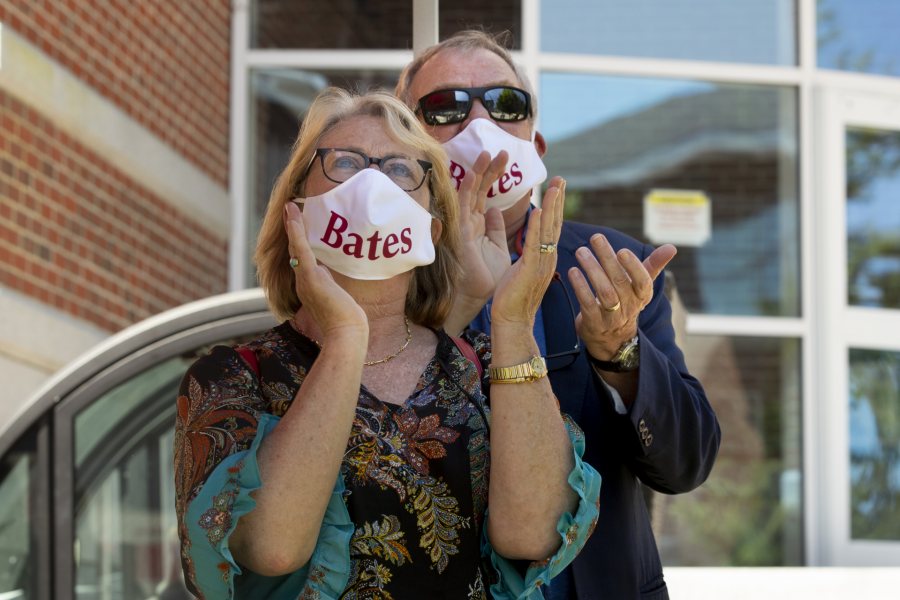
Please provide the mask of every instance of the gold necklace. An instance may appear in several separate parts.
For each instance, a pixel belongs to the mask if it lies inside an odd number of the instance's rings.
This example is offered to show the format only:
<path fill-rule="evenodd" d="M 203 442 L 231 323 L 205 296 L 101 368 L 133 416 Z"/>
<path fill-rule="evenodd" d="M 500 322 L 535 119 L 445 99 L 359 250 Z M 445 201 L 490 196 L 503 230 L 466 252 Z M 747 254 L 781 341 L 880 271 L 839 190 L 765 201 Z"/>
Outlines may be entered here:
<path fill-rule="evenodd" d="M 412 336 L 409 319 L 407 315 L 404 316 L 406 331 L 406 337 L 405 341 L 399 349 L 393 353 L 381 359 L 373 361 L 368 361 L 363 363 L 364 366 L 371 366 L 387 362 L 396 357 L 406 349 L 411 342 Z M 298 328 L 293 319 L 291 319 L 290 324 L 294 330 L 310 340 L 319 348 L 321 349 L 322 345 L 319 341 L 303 332 Z"/>

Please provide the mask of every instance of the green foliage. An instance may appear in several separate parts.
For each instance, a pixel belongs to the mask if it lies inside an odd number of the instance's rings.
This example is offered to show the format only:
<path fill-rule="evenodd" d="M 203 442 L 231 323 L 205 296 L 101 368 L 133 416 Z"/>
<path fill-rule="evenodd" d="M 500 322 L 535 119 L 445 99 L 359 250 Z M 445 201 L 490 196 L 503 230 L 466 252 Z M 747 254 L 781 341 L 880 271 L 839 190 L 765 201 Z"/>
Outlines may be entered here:
<path fill-rule="evenodd" d="M 670 501 L 671 513 L 668 517 L 677 522 L 678 554 L 682 564 L 712 566 L 780 566 L 800 563 L 803 557 L 785 554 L 785 546 L 799 546 L 800 527 L 799 514 L 796 508 L 787 508 L 781 503 L 780 480 L 783 467 L 781 460 L 755 461 L 749 464 L 737 460 L 720 457 L 712 476 L 700 489 L 684 497 L 675 497 Z"/>
<path fill-rule="evenodd" d="M 900 452 L 900 353 L 853 349 L 850 354 L 850 396 L 851 408 L 855 408 L 864 403 L 871 409 L 877 429 L 879 452 L 851 456 L 852 485 L 851 490 L 851 526 L 853 539 L 868 539 L 900 540 Z"/>

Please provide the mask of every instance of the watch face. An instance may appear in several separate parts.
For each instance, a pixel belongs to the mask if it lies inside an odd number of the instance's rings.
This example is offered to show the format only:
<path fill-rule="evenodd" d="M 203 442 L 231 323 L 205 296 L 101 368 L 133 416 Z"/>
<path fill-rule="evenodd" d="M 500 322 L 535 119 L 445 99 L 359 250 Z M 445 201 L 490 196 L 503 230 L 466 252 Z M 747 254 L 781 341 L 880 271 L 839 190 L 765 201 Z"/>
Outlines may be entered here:
<path fill-rule="evenodd" d="M 638 367 L 640 354 L 639 350 L 638 339 L 636 336 L 620 351 L 619 355 L 615 360 L 620 366 L 623 371 L 635 370 Z"/>
<path fill-rule="evenodd" d="M 626 369 L 633 369 L 638 365 L 639 357 L 639 352 L 637 346 L 633 346 L 628 348 L 619 361 L 622 367 Z"/>
<path fill-rule="evenodd" d="M 531 366 L 535 376 L 539 378 L 544 376 L 547 371 L 545 360 L 539 356 L 534 356 L 530 361 Z"/>

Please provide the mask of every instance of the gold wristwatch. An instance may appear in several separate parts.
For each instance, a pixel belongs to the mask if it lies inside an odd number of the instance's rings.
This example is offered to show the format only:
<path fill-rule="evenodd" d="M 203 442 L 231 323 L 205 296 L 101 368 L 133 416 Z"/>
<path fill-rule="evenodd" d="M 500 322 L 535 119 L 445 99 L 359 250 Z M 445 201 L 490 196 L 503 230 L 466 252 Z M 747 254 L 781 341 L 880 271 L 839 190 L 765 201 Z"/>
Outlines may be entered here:
<path fill-rule="evenodd" d="M 530 382 L 546 377 L 548 373 L 545 360 L 540 356 L 534 356 L 526 362 L 511 366 L 505 367 L 496 367 L 492 365 L 489 366 L 489 374 L 491 383 L 496 383 L 500 384 Z"/>

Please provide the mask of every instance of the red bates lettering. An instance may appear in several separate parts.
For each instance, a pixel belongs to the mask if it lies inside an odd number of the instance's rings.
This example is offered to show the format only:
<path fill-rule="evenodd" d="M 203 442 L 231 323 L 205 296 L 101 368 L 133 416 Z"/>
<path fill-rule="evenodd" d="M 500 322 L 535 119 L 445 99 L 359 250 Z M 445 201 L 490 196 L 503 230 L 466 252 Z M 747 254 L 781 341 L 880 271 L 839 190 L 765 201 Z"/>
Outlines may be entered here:
<path fill-rule="evenodd" d="M 501 175 L 495 183 L 491 187 L 488 192 L 487 197 L 492 198 L 498 193 L 507 193 L 516 186 L 522 183 L 523 179 L 523 175 L 518 163 L 512 163 L 508 172 Z"/>
<path fill-rule="evenodd" d="M 450 174 L 452 179 L 454 180 L 457 191 L 458 191 L 461 185 L 462 181 L 466 174 L 465 168 L 461 165 L 451 160 L 450 165 Z"/>
<path fill-rule="evenodd" d="M 324 234 L 320 239 L 324 244 L 335 249 L 341 249 L 344 254 L 355 258 L 373 261 L 382 257 L 391 258 L 396 255 L 409 253 L 411 249 L 411 227 L 406 227 L 398 235 L 392 232 L 383 237 L 380 231 L 376 231 L 365 240 L 360 234 L 348 232 L 349 224 L 348 219 L 331 210 L 331 216 Z"/>

